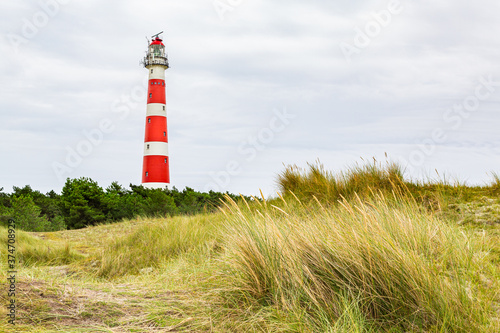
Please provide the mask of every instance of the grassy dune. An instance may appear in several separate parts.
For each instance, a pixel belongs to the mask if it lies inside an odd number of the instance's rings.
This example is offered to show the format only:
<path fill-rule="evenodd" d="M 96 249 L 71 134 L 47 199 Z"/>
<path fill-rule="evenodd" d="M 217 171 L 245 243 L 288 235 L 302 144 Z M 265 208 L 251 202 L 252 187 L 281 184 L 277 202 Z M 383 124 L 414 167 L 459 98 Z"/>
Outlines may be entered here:
<path fill-rule="evenodd" d="M 229 199 L 220 213 L 169 218 L 137 219 L 114 224 L 53 233 L 18 233 L 18 304 L 18 332 L 496 332 L 500 332 L 500 184 L 497 176 L 489 186 L 474 187 L 442 181 L 414 182 L 403 179 L 403 173 L 397 165 L 373 162 L 334 175 L 317 164 L 304 171 L 295 167 L 286 168 L 277 178 L 280 195 L 273 199 L 235 202 Z M 0 321 L 0 331 L 12 332 L 6 321 Z M 5 265 L 5 249 L 2 247 L 2 265 Z M 1 230 L 0 236 L 5 245 L 5 230 Z M 4 305 L 6 301 L 4 292 L 0 297 Z M 0 314 L 5 318 L 5 306 Z"/>
<path fill-rule="evenodd" d="M 343 202 L 336 208 L 320 208 L 306 216 L 294 212 L 265 206 L 256 214 L 245 210 L 235 204 L 231 205 L 232 231 L 227 246 L 225 263 L 229 266 L 226 282 L 234 299 L 247 305 L 273 307 L 293 318 L 293 322 L 302 323 L 300 330 L 325 331 L 380 331 L 389 326 L 397 331 L 406 332 L 420 329 L 441 332 L 482 332 L 487 324 L 489 301 L 494 295 L 484 288 L 478 278 L 488 267 L 488 242 L 467 235 L 422 210 L 417 204 L 380 197 L 371 201 Z"/>

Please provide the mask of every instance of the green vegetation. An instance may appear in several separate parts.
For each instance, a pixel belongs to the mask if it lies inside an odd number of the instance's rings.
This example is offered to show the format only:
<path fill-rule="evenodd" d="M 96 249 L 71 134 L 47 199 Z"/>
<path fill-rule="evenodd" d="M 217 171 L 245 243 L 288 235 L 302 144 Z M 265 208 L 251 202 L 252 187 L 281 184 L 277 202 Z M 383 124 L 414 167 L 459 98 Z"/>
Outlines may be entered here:
<path fill-rule="evenodd" d="M 66 265 L 77 260 L 84 258 L 84 256 L 70 248 L 70 244 L 56 243 L 52 243 L 22 231 L 16 231 L 16 259 L 25 266 L 33 266 L 50 265 L 54 266 L 61 265 Z M 8 233 L 6 228 L 0 226 L 0 242 L 3 244 L 7 244 L 8 237 Z M 0 252 L 2 262 L 7 262 L 7 246 Z"/>
<path fill-rule="evenodd" d="M 402 170 L 395 164 L 381 164 L 376 161 L 336 174 L 326 171 L 319 165 L 310 165 L 307 170 L 289 166 L 276 178 L 280 191 L 277 198 L 267 199 L 225 197 L 225 202 L 218 212 L 208 212 L 192 216 L 154 217 L 142 216 L 116 223 L 55 232 L 18 233 L 18 244 L 24 246 L 19 272 L 19 298 L 18 331 L 23 332 L 306 332 L 406 332 L 495 333 L 500 331 L 500 191 L 497 176 L 489 186 L 475 187 L 443 181 L 414 182 L 404 179 Z M 155 194 L 159 203 L 164 203 L 162 216 L 172 207 L 172 201 L 161 194 Z M 95 192 L 97 197 L 114 192 L 113 200 L 120 200 L 121 187 Z M 175 207 L 180 211 L 192 205 L 183 206 L 174 198 Z M 0 322 L 0 331 L 10 329 L 6 322 Z M 33 253 L 41 251 L 50 248 L 38 259 Z M 96 204 L 90 209 L 105 211 L 104 207 Z M 138 196 L 145 189 L 131 189 Z M 73 185 L 78 189 L 82 186 L 77 180 Z"/>
<path fill-rule="evenodd" d="M 155 217 L 160 216 L 190 215 L 199 213 L 215 211 L 225 195 L 236 198 L 233 194 L 215 192 L 201 193 L 189 188 L 180 191 L 175 188 L 171 189 L 147 189 L 141 186 L 130 185 L 130 191 L 115 182 L 104 190 L 96 182 L 89 178 L 68 179 L 60 195 L 52 191 L 46 194 L 34 190 L 28 185 L 22 188 L 14 187 L 12 194 L 2 193 L 0 188 L 0 221 L 4 221 L 11 217 L 15 219 L 19 228 L 26 231 L 55 231 L 67 229 L 77 229 L 100 224 L 135 218 L 137 216 Z"/>
<path fill-rule="evenodd" d="M 141 269 L 157 267 L 163 262 L 173 259 L 180 255 L 188 253 L 195 253 L 207 255 L 217 246 L 217 237 L 220 232 L 216 229 L 221 226 L 222 216 L 218 214 L 202 214 L 190 217 L 181 216 L 162 221 L 156 220 L 144 223 L 132 233 L 106 245 L 102 249 L 91 262 L 91 267 L 96 269 L 97 276 L 109 278 L 129 274 L 137 274 Z"/>
<path fill-rule="evenodd" d="M 231 303 L 239 303 L 246 307 L 271 307 L 289 316 L 292 322 L 301 323 L 302 329 L 311 328 L 317 332 L 335 331 L 340 327 L 363 327 L 363 330 L 378 331 L 389 326 L 404 332 L 420 329 L 443 332 L 481 332 L 487 320 L 486 300 L 491 295 L 481 295 L 481 282 L 473 279 L 484 271 L 488 259 L 474 256 L 489 250 L 482 242 L 469 237 L 428 213 L 422 212 L 418 205 L 396 198 L 389 200 L 381 196 L 371 201 L 344 201 L 334 208 L 316 208 L 313 213 L 304 213 L 296 209 L 278 209 L 263 205 L 258 214 L 233 203 L 230 207 L 231 237 L 227 242 L 225 263 L 229 265 L 224 278 L 230 291 Z"/>

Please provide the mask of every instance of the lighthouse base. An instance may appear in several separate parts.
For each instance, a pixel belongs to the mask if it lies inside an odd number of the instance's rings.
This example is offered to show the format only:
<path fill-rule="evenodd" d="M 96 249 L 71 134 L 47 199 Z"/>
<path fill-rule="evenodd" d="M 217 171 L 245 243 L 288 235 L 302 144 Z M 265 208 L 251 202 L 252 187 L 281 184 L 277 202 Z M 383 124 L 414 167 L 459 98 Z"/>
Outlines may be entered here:
<path fill-rule="evenodd" d="M 142 185 L 144 188 L 153 189 L 168 189 L 170 185 L 169 183 L 142 183 Z"/>

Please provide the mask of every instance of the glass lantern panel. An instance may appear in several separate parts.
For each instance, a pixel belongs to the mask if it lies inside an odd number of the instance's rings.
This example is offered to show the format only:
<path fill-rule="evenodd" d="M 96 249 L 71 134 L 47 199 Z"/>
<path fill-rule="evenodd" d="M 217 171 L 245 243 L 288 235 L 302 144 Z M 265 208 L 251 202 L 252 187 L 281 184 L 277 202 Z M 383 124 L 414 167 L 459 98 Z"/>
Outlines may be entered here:
<path fill-rule="evenodd" d="M 153 48 L 153 52 L 154 56 L 162 56 L 162 49 L 160 45 L 154 45 Z"/>

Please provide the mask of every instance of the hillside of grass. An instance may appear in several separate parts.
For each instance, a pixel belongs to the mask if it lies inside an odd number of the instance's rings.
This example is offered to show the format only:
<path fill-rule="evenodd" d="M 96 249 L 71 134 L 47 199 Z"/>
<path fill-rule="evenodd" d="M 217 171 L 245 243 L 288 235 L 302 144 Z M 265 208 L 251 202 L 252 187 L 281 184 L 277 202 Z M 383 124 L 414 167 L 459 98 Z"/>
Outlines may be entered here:
<path fill-rule="evenodd" d="M 375 161 L 334 173 L 317 164 L 301 169 L 294 166 L 287 167 L 276 179 L 279 192 L 275 198 L 226 198 L 219 212 L 184 216 L 133 219 L 118 223 L 94 226 L 78 230 L 31 233 L 18 232 L 18 332 L 416 332 L 500 332 L 500 181 L 495 175 L 489 185 L 473 186 L 441 180 L 420 182 L 404 179 L 404 171 L 396 163 L 381 164 Z M 7 321 L 0 321 L 0 331 L 13 332 Z M 5 245 L 7 233 L 3 228 L 0 234 Z M 0 262 L 5 266 L 5 248 Z M 5 305 L 7 295 L 3 293 L 0 298 Z M 3 306 L 0 314 L 5 319 L 6 310 Z"/>

